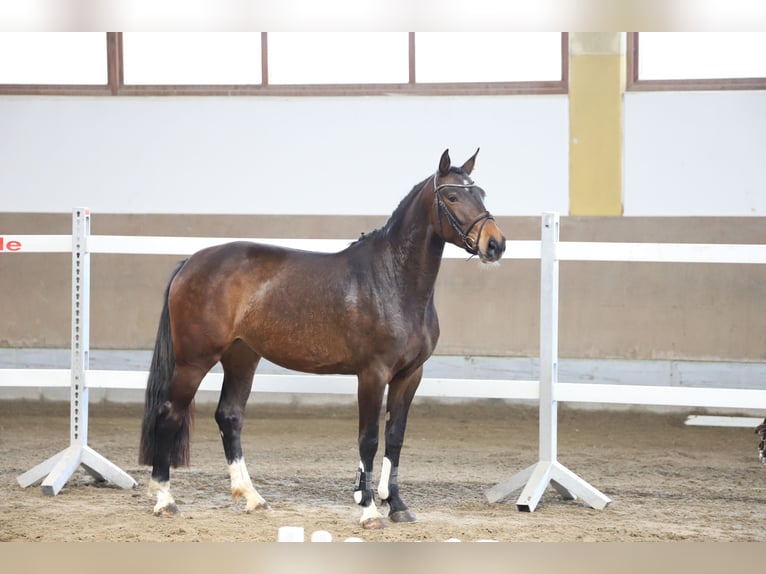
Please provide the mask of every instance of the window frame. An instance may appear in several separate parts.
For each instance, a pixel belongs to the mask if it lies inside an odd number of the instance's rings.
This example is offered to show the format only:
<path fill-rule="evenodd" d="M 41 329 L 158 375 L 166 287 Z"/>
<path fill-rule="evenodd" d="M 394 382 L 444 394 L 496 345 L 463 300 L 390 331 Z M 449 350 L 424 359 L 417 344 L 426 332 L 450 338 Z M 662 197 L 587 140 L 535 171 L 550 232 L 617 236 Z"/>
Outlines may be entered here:
<path fill-rule="evenodd" d="M 766 90 L 766 77 L 742 78 L 673 79 L 639 79 L 640 42 L 639 32 L 627 32 L 626 67 L 627 76 L 626 81 L 626 91 L 640 92 L 653 91 L 690 91 L 733 90 Z"/>
<path fill-rule="evenodd" d="M 123 32 L 107 32 L 107 85 L 68 85 L 0 84 L 0 95 L 95 96 L 274 96 L 282 97 L 304 96 L 352 96 L 403 95 L 443 96 L 466 95 L 527 95 L 568 94 L 569 62 L 569 45 L 568 32 L 561 33 L 561 79 L 544 81 L 438 83 L 417 83 L 415 66 L 416 32 L 408 32 L 409 71 L 407 83 L 377 84 L 322 84 L 276 85 L 268 84 L 268 32 L 261 32 L 261 83 L 245 85 L 125 85 L 124 72 Z"/>

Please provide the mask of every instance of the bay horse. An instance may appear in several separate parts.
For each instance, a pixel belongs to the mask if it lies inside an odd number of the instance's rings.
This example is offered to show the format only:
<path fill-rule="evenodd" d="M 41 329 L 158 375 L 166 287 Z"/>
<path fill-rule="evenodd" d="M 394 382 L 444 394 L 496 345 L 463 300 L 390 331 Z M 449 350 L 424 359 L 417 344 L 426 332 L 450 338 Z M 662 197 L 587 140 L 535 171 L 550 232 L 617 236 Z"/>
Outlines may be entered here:
<path fill-rule="evenodd" d="M 759 435 L 761 440 L 758 445 L 759 460 L 766 466 L 766 417 L 763 422 L 754 429 L 754 432 Z"/>
<path fill-rule="evenodd" d="M 362 507 L 361 525 L 365 528 L 382 528 L 386 525 L 376 506 L 372 487 L 373 462 L 378 446 L 380 417 L 384 392 L 388 386 L 385 422 L 385 455 L 382 461 L 377 494 L 388 507 L 391 522 L 412 522 L 416 518 L 401 499 L 398 486 L 399 462 L 409 408 L 421 379 L 424 363 L 434 350 L 440 332 L 434 301 L 434 287 L 446 241 L 459 246 L 485 263 L 498 262 L 505 249 L 505 238 L 483 203 L 485 192 L 470 179 L 478 151 L 460 167 L 452 166 L 449 154 L 445 149 L 436 172 L 414 186 L 385 224 L 336 253 L 317 253 L 242 241 L 202 249 L 177 265 L 167 286 L 146 389 L 139 458 L 140 464 L 152 465 L 149 494 L 156 494 L 155 515 L 172 515 L 179 511 L 170 492 L 170 466 L 188 465 L 190 425 L 194 396 L 204 376 L 220 360 L 224 376 L 215 418 L 221 433 L 234 503 L 244 496 L 247 513 L 269 506 L 255 489 L 245 464 L 240 440 L 244 413 L 256 368 L 261 357 L 289 369 L 320 374 L 352 374 L 357 376 L 359 462 L 354 489 L 354 501 Z"/>

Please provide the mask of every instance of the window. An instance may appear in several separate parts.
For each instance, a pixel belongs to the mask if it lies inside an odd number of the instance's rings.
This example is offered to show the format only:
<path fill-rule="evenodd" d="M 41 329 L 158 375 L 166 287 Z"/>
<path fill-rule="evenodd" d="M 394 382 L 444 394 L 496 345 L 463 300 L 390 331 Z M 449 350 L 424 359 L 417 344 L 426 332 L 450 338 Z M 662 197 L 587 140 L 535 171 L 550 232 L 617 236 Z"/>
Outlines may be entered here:
<path fill-rule="evenodd" d="M 643 33 L 629 33 L 628 54 L 628 89 L 766 89 L 766 33 L 755 32 L 723 33 L 693 32 L 687 33 L 666 32 L 658 33 Z"/>
<path fill-rule="evenodd" d="M 0 42 L 0 83 L 6 84 L 107 85 L 107 46 L 104 33 L 37 33 L 0 33 Z"/>
<path fill-rule="evenodd" d="M 408 33 L 300 33 L 268 33 L 268 84 L 275 85 L 317 84 L 395 84 L 408 82 Z"/>
<path fill-rule="evenodd" d="M 562 70 L 560 34 L 556 33 L 453 33 L 435 32 L 431 33 L 416 33 L 415 65 L 417 82 L 427 83 L 553 81 L 561 79 Z"/>
<path fill-rule="evenodd" d="M 0 33 L 0 53 L 15 56 L 0 59 L 0 94 L 167 95 L 378 95 L 397 93 L 433 95 L 566 93 L 568 77 L 568 34 L 552 33 L 424 33 L 404 32 L 350 33 L 118 33 Z"/>
<path fill-rule="evenodd" d="M 131 85 L 210 85 L 261 84 L 261 33 L 122 33 L 123 46 L 124 84 Z"/>

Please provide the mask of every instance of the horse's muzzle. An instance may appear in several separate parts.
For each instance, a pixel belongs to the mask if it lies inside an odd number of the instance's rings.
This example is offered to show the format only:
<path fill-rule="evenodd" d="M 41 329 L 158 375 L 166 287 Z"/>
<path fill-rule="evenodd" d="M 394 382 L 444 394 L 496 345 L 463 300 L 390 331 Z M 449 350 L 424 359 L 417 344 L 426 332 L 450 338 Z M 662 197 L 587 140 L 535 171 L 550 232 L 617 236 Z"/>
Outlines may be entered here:
<path fill-rule="evenodd" d="M 506 240 L 504 236 L 500 236 L 499 240 L 494 237 L 489 238 L 485 251 L 482 258 L 484 262 L 495 262 L 501 259 L 506 247 Z"/>
<path fill-rule="evenodd" d="M 479 228 L 477 240 L 474 250 L 469 252 L 479 255 L 482 263 L 493 263 L 500 260 L 506 248 L 506 238 L 492 217 L 490 216 L 485 220 L 483 225 Z"/>

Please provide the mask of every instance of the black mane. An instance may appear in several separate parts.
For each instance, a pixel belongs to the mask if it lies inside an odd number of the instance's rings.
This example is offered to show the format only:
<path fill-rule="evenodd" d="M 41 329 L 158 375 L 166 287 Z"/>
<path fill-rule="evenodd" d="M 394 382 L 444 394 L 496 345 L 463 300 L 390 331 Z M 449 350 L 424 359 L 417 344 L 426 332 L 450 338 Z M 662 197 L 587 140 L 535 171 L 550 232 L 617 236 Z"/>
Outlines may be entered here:
<path fill-rule="evenodd" d="M 384 225 L 369 232 L 361 232 L 359 238 L 350 245 L 352 245 L 369 238 L 375 236 L 388 233 L 402 217 L 414 199 L 420 192 L 426 184 L 434 176 L 429 176 L 422 181 L 414 186 L 412 190 L 403 198 L 388 220 Z M 461 168 L 455 166 L 451 166 L 448 172 L 460 175 L 468 176 Z"/>
<path fill-rule="evenodd" d="M 378 235 L 383 234 L 387 234 L 403 216 L 410 205 L 419 194 L 432 176 L 430 176 L 419 183 L 415 185 L 412 189 L 400 202 L 387 221 L 384 225 L 369 232 L 362 232 L 359 237 L 352 245 Z"/>

